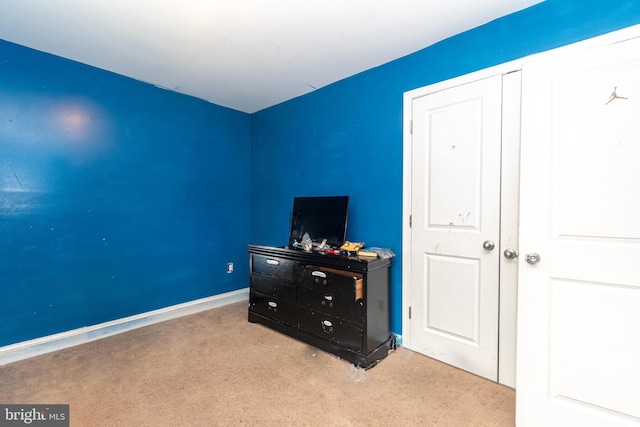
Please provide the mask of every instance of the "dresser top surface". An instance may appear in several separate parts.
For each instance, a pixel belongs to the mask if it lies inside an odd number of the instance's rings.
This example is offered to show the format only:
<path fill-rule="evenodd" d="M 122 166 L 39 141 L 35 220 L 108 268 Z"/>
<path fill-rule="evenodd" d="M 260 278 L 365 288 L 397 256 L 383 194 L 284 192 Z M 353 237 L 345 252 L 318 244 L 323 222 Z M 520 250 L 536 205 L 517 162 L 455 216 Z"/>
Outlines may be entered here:
<path fill-rule="evenodd" d="M 368 258 L 360 258 L 356 256 L 351 256 L 335 255 L 322 252 L 311 252 L 309 253 L 299 249 L 290 249 L 286 247 L 278 247 L 264 246 L 248 244 L 248 252 L 253 254 L 277 257 L 291 259 L 303 263 L 316 264 L 360 271 L 369 271 L 390 265 L 392 259 Z"/>

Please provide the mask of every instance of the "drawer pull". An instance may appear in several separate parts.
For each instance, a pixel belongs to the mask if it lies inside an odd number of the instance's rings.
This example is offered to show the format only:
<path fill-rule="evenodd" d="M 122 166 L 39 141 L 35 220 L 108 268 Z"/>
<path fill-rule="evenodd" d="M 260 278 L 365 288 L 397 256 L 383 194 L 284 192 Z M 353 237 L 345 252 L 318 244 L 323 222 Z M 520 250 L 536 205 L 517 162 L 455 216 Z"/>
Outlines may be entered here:
<path fill-rule="evenodd" d="M 269 300 L 268 305 L 273 308 L 277 308 L 277 303 L 275 302 L 270 301 Z"/>
<path fill-rule="evenodd" d="M 270 265 L 275 265 L 275 266 L 279 265 L 279 261 L 275 259 L 268 259 L 267 258 L 266 263 Z"/>
<path fill-rule="evenodd" d="M 333 326 L 332 322 L 331 322 L 327 320 L 323 320 L 322 323 L 321 322 L 323 332 L 327 334 L 333 334 L 334 332 Z"/>
<path fill-rule="evenodd" d="M 312 274 L 312 276 L 316 276 L 318 277 L 325 278 L 327 277 L 326 273 L 325 273 L 321 271 L 314 271 L 310 274 Z"/>
<path fill-rule="evenodd" d="M 326 295 L 322 296 L 328 301 L 332 301 L 333 300 L 333 296 L 331 295 Z"/>

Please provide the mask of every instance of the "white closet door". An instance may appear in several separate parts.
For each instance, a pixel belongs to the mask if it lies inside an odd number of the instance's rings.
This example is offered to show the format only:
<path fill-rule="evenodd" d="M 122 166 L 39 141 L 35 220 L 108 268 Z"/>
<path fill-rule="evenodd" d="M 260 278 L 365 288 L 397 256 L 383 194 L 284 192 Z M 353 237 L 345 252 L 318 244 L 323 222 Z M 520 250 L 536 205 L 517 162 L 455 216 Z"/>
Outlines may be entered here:
<path fill-rule="evenodd" d="M 570 426 L 592 427 L 640 425 L 640 38 L 578 53 L 574 51 L 526 65 L 523 69 L 520 258 L 518 298 L 517 426 Z"/>
<path fill-rule="evenodd" d="M 412 165 L 411 292 L 410 349 L 493 380 L 498 380 L 498 339 L 500 228 L 500 186 L 502 77 L 500 75 L 429 94 L 412 101 L 413 132 L 412 141 Z"/>

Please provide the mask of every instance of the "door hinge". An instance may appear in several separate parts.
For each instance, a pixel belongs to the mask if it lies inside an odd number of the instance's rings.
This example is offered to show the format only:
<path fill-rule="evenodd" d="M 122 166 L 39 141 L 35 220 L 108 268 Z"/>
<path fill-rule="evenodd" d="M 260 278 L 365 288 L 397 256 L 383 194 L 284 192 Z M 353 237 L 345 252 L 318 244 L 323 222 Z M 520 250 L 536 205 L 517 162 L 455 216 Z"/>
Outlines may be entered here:
<path fill-rule="evenodd" d="M 410 133 L 412 136 L 413 132 L 413 120 L 410 120 L 410 124 L 409 122 L 410 126 L 409 126 L 410 128 Z"/>
<path fill-rule="evenodd" d="M 410 215 L 409 218 L 409 225 L 411 229 L 412 227 L 412 215 Z"/>
<path fill-rule="evenodd" d="M 411 309 L 411 305 L 409 308 L 409 319 L 411 319 L 412 312 Z"/>

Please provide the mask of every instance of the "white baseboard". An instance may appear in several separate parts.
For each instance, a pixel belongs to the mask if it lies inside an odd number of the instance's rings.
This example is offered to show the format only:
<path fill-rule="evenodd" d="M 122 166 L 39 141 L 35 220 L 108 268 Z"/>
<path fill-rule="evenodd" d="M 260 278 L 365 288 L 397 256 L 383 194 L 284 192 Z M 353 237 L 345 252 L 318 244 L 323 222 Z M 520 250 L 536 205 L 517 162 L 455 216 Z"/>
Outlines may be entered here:
<path fill-rule="evenodd" d="M 188 302 L 144 313 L 91 326 L 81 328 L 5 346 L 0 348 L 0 366 L 58 350 L 93 341 L 153 324 L 200 312 L 233 303 L 248 300 L 249 288 L 239 290 Z"/>

